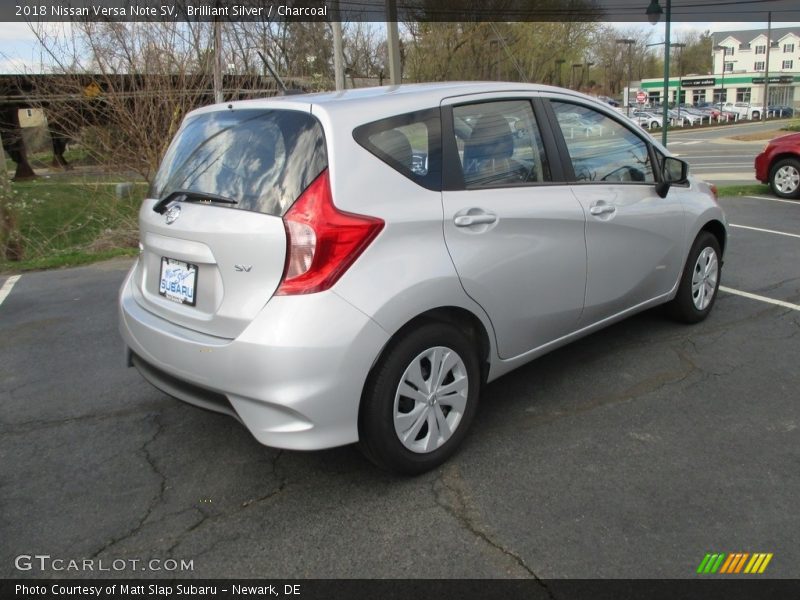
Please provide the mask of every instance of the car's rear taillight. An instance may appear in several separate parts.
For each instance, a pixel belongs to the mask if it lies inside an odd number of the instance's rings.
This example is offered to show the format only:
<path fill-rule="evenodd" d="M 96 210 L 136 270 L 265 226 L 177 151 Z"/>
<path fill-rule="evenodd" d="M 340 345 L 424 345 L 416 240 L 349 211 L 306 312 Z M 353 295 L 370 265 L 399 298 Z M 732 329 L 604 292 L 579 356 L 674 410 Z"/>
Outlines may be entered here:
<path fill-rule="evenodd" d="M 323 291 L 329 288 L 340 278 L 384 227 L 384 221 L 377 218 L 343 212 L 337 209 L 333 204 L 327 168 L 311 183 L 283 218 L 287 239 L 287 254 L 283 277 L 275 294 L 280 295 L 308 294 Z"/>

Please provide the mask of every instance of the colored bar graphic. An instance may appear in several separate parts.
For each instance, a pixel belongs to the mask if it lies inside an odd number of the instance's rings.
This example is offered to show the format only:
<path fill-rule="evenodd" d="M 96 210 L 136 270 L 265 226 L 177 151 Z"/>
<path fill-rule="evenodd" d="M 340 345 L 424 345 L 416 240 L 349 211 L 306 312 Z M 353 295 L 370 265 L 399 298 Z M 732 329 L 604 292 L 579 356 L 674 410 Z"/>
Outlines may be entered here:
<path fill-rule="evenodd" d="M 767 566 L 773 557 L 773 553 L 740 553 L 706 553 L 696 571 L 699 574 L 757 574 L 764 573 Z"/>
<path fill-rule="evenodd" d="M 711 557 L 711 553 L 707 553 L 703 559 L 698 567 L 696 572 L 699 574 L 705 572 L 705 568 L 709 562 Z"/>
<path fill-rule="evenodd" d="M 750 556 L 749 553 L 744 553 L 736 568 L 735 573 L 740 573 L 748 557 Z"/>
<path fill-rule="evenodd" d="M 767 566 L 771 560 L 773 556 L 773 553 L 768 553 L 765 558 L 760 567 L 758 571 L 759 574 L 764 572 Z"/>
<path fill-rule="evenodd" d="M 729 554 L 720 571 L 720 573 L 726 573 L 734 557 L 734 554 Z"/>
<path fill-rule="evenodd" d="M 725 553 L 721 553 L 718 558 L 717 560 L 711 569 L 711 573 L 716 573 L 725 558 Z"/>

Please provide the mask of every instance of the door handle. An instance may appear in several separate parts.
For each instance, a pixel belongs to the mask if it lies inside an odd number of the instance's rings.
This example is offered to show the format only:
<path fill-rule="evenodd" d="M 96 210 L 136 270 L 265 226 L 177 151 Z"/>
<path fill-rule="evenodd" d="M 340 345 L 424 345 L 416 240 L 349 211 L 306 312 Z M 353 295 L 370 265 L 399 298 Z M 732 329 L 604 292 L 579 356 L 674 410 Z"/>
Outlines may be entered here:
<path fill-rule="evenodd" d="M 605 214 L 609 214 L 613 213 L 617 210 L 614 205 L 605 203 L 601 204 L 600 203 L 590 206 L 590 214 L 597 216 Z"/>
<path fill-rule="evenodd" d="M 497 216 L 493 214 L 478 214 L 476 215 L 463 215 L 455 217 L 454 222 L 455 226 L 460 227 L 468 227 L 473 225 L 486 224 L 491 224 L 497 222 Z"/>

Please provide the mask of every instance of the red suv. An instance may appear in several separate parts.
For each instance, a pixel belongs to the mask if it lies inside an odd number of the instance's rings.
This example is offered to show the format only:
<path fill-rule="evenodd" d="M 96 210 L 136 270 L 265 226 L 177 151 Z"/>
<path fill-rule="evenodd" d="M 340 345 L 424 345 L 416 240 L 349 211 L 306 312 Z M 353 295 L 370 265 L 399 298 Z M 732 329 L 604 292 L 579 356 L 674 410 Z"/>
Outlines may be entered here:
<path fill-rule="evenodd" d="M 795 199 L 800 198 L 800 133 L 783 136 L 773 139 L 755 159 L 756 178 L 763 183 L 769 183 L 772 190 L 778 197 Z"/>

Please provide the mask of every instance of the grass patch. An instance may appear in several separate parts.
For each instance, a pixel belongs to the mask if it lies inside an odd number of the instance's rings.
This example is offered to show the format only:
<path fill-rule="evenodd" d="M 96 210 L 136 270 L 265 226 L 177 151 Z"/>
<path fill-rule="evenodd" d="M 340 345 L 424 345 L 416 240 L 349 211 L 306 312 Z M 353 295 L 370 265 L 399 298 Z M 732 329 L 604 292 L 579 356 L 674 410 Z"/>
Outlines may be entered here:
<path fill-rule="evenodd" d="M 744 185 L 740 185 L 718 186 L 718 196 L 721 197 L 739 196 L 748 195 L 762 195 L 771 193 L 769 185 L 765 184 L 746 184 Z"/>
<path fill-rule="evenodd" d="M 786 132 L 779 130 L 772 130 L 740 135 L 730 136 L 731 139 L 742 141 L 754 141 L 769 140 L 786 135 Z"/>
<path fill-rule="evenodd" d="M 92 181 L 60 181 L 54 178 L 50 180 L 41 179 L 11 184 L 11 196 L 7 204 L 16 226 L 23 260 L 10 260 L 5 256 L 0 256 L 0 272 L 40 269 L 82 264 L 137 252 L 138 242 L 138 211 L 147 189 L 145 184 L 135 184 L 131 198 L 116 199 L 114 186 Z"/>
<path fill-rule="evenodd" d="M 781 128 L 784 131 L 796 132 L 800 131 L 800 119 L 795 119 L 791 121 L 785 126 Z"/>

